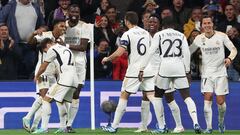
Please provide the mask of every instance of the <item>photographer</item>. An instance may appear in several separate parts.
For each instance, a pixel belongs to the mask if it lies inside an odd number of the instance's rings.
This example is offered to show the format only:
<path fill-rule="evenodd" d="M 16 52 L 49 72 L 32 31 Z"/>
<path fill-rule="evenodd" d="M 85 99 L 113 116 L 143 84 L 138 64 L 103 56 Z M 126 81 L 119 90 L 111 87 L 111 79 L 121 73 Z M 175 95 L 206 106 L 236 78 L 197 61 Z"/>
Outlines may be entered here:
<path fill-rule="evenodd" d="M 5 25 L 7 24 L 0 24 L 0 80 L 13 80 L 17 79 L 17 53 L 15 52 L 14 41 L 9 35 L 9 31 L 7 26 Z"/>

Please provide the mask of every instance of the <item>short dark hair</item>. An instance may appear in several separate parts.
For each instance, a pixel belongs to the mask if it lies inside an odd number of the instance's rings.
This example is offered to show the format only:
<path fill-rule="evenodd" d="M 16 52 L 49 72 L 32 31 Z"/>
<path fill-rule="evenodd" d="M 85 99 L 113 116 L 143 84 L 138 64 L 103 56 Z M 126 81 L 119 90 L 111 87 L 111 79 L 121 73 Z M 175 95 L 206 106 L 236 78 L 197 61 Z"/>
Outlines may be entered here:
<path fill-rule="evenodd" d="M 131 23 L 133 25 L 137 25 L 138 23 L 139 18 L 138 17 L 137 13 L 133 11 L 128 11 L 127 13 L 126 11 L 125 18 L 125 19 Z"/>
<path fill-rule="evenodd" d="M 62 22 L 65 22 L 67 20 L 63 19 L 54 19 L 53 22 L 53 27 L 58 24 Z"/>
<path fill-rule="evenodd" d="M 42 50 L 46 48 L 47 48 L 47 44 L 52 43 L 54 42 L 49 38 L 45 38 L 40 42 L 40 46 Z"/>
<path fill-rule="evenodd" d="M 154 17 L 158 19 L 160 22 L 160 18 L 158 14 L 151 14 L 149 17 L 149 18 Z"/>
<path fill-rule="evenodd" d="M 68 9 L 69 11 L 71 7 L 72 8 L 79 8 L 80 11 L 80 9 L 79 5 L 75 4 L 71 4 Z"/>
<path fill-rule="evenodd" d="M 0 27 L 5 26 L 7 27 L 7 24 L 5 23 L 0 23 Z"/>
<path fill-rule="evenodd" d="M 175 24 L 174 20 L 172 16 L 168 16 L 162 19 L 162 27 L 167 28 L 174 28 L 176 23 Z"/>

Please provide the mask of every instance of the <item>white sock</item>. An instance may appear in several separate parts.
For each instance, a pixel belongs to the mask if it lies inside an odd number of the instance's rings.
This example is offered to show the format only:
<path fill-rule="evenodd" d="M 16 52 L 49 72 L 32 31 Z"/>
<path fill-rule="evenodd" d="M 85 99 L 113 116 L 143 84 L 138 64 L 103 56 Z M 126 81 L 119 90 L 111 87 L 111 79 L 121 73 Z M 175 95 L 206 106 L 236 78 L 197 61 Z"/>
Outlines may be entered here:
<path fill-rule="evenodd" d="M 148 124 L 148 120 L 150 111 L 150 101 L 146 101 L 142 100 L 141 107 L 141 124 L 140 128 L 143 129 L 147 129 Z"/>
<path fill-rule="evenodd" d="M 153 105 L 155 113 L 158 123 L 159 128 L 162 129 L 165 127 L 165 122 L 164 113 L 164 109 L 162 101 L 162 98 L 157 98 L 151 95 L 148 95 L 149 100 L 150 100 Z"/>
<path fill-rule="evenodd" d="M 41 119 L 42 115 L 42 107 L 40 107 L 36 112 L 34 116 L 34 121 L 33 119 L 32 127 L 30 128 L 34 129 L 38 128 L 38 125 Z"/>
<path fill-rule="evenodd" d="M 48 125 L 50 117 L 51 111 L 51 104 L 48 102 L 43 100 L 42 105 L 42 119 L 41 128 L 46 130 L 47 128 L 48 130 Z"/>
<path fill-rule="evenodd" d="M 79 99 L 72 99 L 72 103 L 71 103 L 67 116 L 68 114 L 67 126 L 70 126 L 71 127 L 76 116 L 79 108 Z"/>
<path fill-rule="evenodd" d="M 35 112 L 39 109 L 42 104 L 42 97 L 39 96 L 39 98 L 38 96 L 32 105 L 31 109 L 30 110 L 25 117 L 25 118 L 29 119 L 33 119 L 32 118 Z"/>
<path fill-rule="evenodd" d="M 117 128 L 124 113 L 125 113 L 127 105 L 127 100 L 123 99 L 120 98 L 115 112 L 114 119 L 112 125 L 113 128 Z"/>
<path fill-rule="evenodd" d="M 181 120 L 180 110 L 178 105 L 177 104 L 175 100 L 171 101 L 173 102 L 168 103 L 168 105 L 172 113 L 176 126 L 177 127 L 182 128 L 183 126 Z"/>
<path fill-rule="evenodd" d="M 186 104 L 190 115 L 194 125 L 197 124 L 198 124 L 197 112 L 195 103 L 194 102 L 191 97 L 189 97 L 184 100 L 184 101 Z"/>
<path fill-rule="evenodd" d="M 66 129 L 66 118 L 67 112 L 65 104 L 63 103 L 56 102 L 58 109 L 60 121 L 60 128 L 64 129 L 65 127 Z"/>
<path fill-rule="evenodd" d="M 219 112 L 218 116 L 218 120 L 219 124 L 223 124 L 224 122 L 224 118 L 226 110 L 226 103 L 225 102 L 221 105 L 218 104 L 218 114 Z"/>
<path fill-rule="evenodd" d="M 204 100 L 204 114 L 207 127 L 207 129 L 212 129 L 212 101 L 210 101 Z"/>

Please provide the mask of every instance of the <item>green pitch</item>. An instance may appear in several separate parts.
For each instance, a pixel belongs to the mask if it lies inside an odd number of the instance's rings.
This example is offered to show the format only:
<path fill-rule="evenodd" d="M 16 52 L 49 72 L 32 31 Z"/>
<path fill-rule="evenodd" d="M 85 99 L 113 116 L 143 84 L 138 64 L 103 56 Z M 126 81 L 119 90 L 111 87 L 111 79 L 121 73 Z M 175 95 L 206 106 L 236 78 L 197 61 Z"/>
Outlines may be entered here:
<path fill-rule="evenodd" d="M 107 133 L 102 131 L 99 129 L 94 130 L 88 129 L 76 129 L 77 133 L 71 134 L 60 134 L 63 135 L 112 135 L 111 133 Z M 30 135 L 26 131 L 22 129 L 17 129 L 19 130 L 0 130 L 0 135 Z M 116 135 L 139 135 L 137 134 L 145 135 L 149 135 L 152 133 L 136 133 L 132 132 L 136 129 L 119 129 Z M 236 135 L 240 135 L 240 130 L 227 130 L 224 135 Z M 188 130 L 181 134 L 177 134 L 180 135 L 197 135 L 193 132 L 195 131 Z M 57 135 L 53 132 L 57 130 L 56 129 L 51 129 L 49 133 L 45 135 Z M 212 135 L 222 135 L 224 134 L 221 134 L 217 131 L 215 130 Z M 172 133 L 168 133 L 169 135 Z M 173 133 L 172 135 L 174 135 Z"/>

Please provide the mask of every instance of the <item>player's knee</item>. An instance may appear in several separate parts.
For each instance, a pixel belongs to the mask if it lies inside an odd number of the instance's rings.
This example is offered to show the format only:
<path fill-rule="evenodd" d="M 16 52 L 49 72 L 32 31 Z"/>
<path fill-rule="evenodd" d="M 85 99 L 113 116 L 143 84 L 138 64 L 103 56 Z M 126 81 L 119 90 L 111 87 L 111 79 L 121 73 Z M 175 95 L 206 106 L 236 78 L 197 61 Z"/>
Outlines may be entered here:
<path fill-rule="evenodd" d="M 182 89 L 180 90 L 179 90 L 181 95 L 183 99 L 184 100 L 189 97 L 190 97 L 190 94 L 189 89 Z"/>
<path fill-rule="evenodd" d="M 145 101 L 149 101 L 149 100 L 146 93 L 143 93 L 142 100 Z"/>
<path fill-rule="evenodd" d="M 167 103 L 171 103 L 174 99 L 173 92 L 169 93 L 165 93 L 165 98 Z"/>
<path fill-rule="evenodd" d="M 163 89 L 159 89 L 159 88 L 155 86 L 155 97 L 162 98 L 164 94 L 165 91 Z"/>

